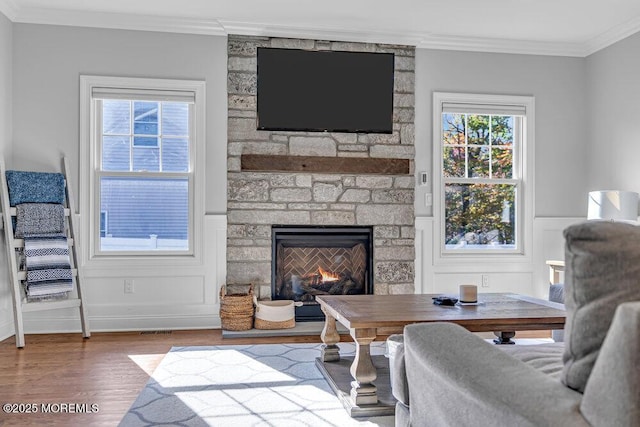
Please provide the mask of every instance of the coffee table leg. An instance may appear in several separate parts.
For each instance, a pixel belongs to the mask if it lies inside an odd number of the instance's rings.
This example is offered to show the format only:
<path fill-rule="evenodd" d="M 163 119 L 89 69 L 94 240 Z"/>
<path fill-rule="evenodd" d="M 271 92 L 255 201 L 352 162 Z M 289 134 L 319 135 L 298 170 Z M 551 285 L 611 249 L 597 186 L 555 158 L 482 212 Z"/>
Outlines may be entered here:
<path fill-rule="evenodd" d="M 494 333 L 497 337 L 497 339 L 494 339 L 494 343 L 497 344 L 501 345 L 506 344 L 515 344 L 515 341 L 511 340 L 515 335 L 516 333 L 512 331 L 506 331 L 508 332 L 502 331 L 503 332 L 495 331 Z"/>
<path fill-rule="evenodd" d="M 356 343 L 356 355 L 350 369 L 350 373 L 355 380 L 350 383 L 352 387 L 350 394 L 353 404 L 357 406 L 378 403 L 377 392 L 376 386 L 372 383 L 377 377 L 376 367 L 373 364 L 370 352 L 370 343 L 376 338 L 376 329 L 371 328 L 365 329 L 351 329 L 351 335 L 354 339 Z"/>
<path fill-rule="evenodd" d="M 325 315 L 325 323 L 321 334 L 321 338 L 324 344 L 321 350 L 321 360 L 324 362 L 335 362 L 340 360 L 339 348 L 336 344 L 340 341 L 340 337 L 336 327 L 336 320 L 326 311 L 324 306 L 320 306 Z"/>

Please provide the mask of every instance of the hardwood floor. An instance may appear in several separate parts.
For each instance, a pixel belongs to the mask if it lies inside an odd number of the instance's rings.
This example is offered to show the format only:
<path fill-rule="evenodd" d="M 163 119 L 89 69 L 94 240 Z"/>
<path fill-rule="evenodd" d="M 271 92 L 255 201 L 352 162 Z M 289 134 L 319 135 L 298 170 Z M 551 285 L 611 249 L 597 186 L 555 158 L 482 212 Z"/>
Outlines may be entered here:
<path fill-rule="evenodd" d="M 37 413 L 23 414 L 0 412 L 0 426 L 117 426 L 148 380 L 151 374 L 172 346 L 225 345 L 271 343 L 321 343 L 318 335 L 307 336 L 256 338 L 222 338 L 221 329 L 210 330 L 174 331 L 167 333 L 128 332 L 124 333 L 93 333 L 90 339 L 84 340 L 80 334 L 26 335 L 26 347 L 19 349 L 15 348 L 15 338 L 9 338 L 0 343 L 0 404 L 24 404 L 22 408 L 37 410 Z M 89 410 L 94 403 L 99 411 L 90 413 L 64 413 L 64 404 L 85 405 Z M 550 336 L 547 331 L 518 332 L 519 337 L 537 338 Z M 341 340 L 350 340 L 349 335 L 342 335 Z M 50 413 L 42 413 L 42 409 L 49 409 Z"/>
<path fill-rule="evenodd" d="M 144 333 L 138 332 L 116 333 L 93 333 L 90 339 L 84 340 L 80 334 L 26 335 L 26 347 L 17 350 L 14 337 L 0 343 L 0 404 L 24 404 L 23 408 L 37 410 L 37 413 L 17 414 L 0 411 L 0 426 L 117 426 L 120 421 L 148 380 L 152 372 L 172 346 L 222 345 L 272 343 L 321 342 L 318 335 L 308 336 L 257 338 L 222 338 L 221 330 L 196 330 L 192 331 L 174 331 L 170 333 Z M 90 411 L 92 403 L 97 405 L 98 412 L 88 413 L 64 413 L 64 404 L 86 405 Z M 52 411 L 42 414 L 42 409 Z"/>

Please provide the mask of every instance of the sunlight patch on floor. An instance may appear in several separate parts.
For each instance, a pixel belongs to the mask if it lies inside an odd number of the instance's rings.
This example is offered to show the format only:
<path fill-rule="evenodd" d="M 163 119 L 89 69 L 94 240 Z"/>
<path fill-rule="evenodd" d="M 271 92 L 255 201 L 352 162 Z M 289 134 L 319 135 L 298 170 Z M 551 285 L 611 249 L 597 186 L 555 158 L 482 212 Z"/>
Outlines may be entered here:
<path fill-rule="evenodd" d="M 129 359 L 131 359 L 137 365 L 147 374 L 151 376 L 157 367 L 165 356 L 165 354 L 143 354 L 139 355 L 128 355 Z"/>

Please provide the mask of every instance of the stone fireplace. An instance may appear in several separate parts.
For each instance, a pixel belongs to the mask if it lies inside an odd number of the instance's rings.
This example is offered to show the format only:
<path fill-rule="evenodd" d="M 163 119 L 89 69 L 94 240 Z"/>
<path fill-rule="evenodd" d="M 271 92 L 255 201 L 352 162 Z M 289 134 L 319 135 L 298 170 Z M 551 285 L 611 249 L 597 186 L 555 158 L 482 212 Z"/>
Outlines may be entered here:
<path fill-rule="evenodd" d="M 304 305 L 296 308 L 296 321 L 314 320 L 322 320 L 323 316 L 315 297 L 319 295 L 347 295 L 372 293 L 372 264 L 373 255 L 371 227 L 283 226 L 273 226 L 272 231 L 272 287 L 271 298 L 299 301 Z"/>
<path fill-rule="evenodd" d="M 254 283 L 260 299 L 270 299 L 278 278 L 273 266 L 274 256 L 280 256 L 273 246 L 274 232 L 282 226 L 313 229 L 349 227 L 370 229 L 370 269 L 358 287 L 364 287 L 364 291 L 379 294 L 414 293 L 414 140 L 414 47 L 407 46 L 245 36 L 228 36 L 228 122 L 227 161 L 228 169 L 227 208 L 227 285 Z M 376 52 L 391 52 L 395 53 L 393 130 L 391 134 L 279 131 L 256 131 L 256 57 L 257 47 Z M 319 285 L 312 271 L 289 273 L 298 276 L 297 287 L 314 283 L 324 289 L 329 284 Z M 320 250 L 324 258 L 354 256 L 359 250 L 355 244 L 340 254 Z M 358 276 L 358 266 L 351 266 L 350 276 Z M 326 264 L 321 269 L 330 270 L 335 266 Z M 290 292 L 295 295 L 293 279 Z M 306 276 L 304 284 L 300 282 L 300 276 Z"/>

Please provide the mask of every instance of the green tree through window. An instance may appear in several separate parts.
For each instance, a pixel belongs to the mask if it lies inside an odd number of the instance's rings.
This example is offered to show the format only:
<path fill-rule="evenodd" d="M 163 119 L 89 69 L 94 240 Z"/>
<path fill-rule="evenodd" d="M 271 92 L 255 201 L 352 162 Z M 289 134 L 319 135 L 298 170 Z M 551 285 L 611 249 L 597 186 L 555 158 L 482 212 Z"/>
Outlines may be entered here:
<path fill-rule="evenodd" d="M 442 117 L 442 173 L 444 188 L 445 242 L 446 248 L 459 248 L 472 247 L 476 248 L 491 247 L 507 249 L 516 248 L 516 221 L 517 181 L 514 175 L 514 128 L 517 118 L 509 115 L 455 113 L 443 112 Z"/>

